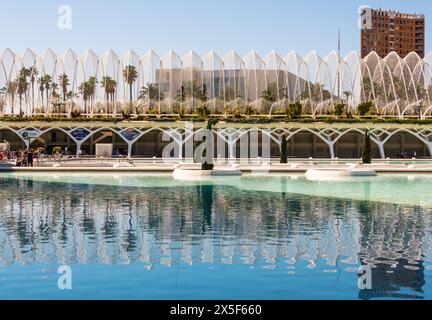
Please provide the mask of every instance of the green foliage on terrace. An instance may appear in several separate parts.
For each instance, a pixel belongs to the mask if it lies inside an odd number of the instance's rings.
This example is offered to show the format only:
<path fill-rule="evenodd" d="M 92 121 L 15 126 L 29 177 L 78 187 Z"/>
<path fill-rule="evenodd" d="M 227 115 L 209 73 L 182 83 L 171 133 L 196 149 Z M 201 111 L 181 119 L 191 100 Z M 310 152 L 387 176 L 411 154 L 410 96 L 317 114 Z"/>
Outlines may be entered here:
<path fill-rule="evenodd" d="M 333 110 L 333 114 L 337 117 L 341 117 L 345 112 L 346 114 L 346 105 L 343 103 L 338 103 L 334 105 Z"/>
<path fill-rule="evenodd" d="M 302 109 L 303 107 L 301 103 L 300 102 L 296 102 L 296 103 L 289 104 L 287 110 L 287 114 L 288 118 L 293 119 L 298 119 L 301 117 L 302 113 Z"/>
<path fill-rule="evenodd" d="M 58 116 L 45 116 L 39 115 L 26 117 L 13 116 L 15 117 L 7 116 L 0 117 L 0 122 L 59 122 L 104 122 L 109 123 L 128 122 L 132 121 L 137 122 L 147 121 L 152 122 L 172 122 L 181 121 L 204 122 L 213 119 L 223 122 L 229 123 L 250 124 L 292 123 L 307 124 L 321 123 L 332 124 L 360 124 L 364 123 L 381 124 L 432 125 L 432 118 L 423 119 L 413 118 L 383 118 L 367 116 L 365 117 L 339 116 L 331 115 L 318 118 L 314 118 L 306 116 L 298 117 L 291 114 L 287 115 L 262 116 L 254 115 L 249 116 L 237 114 L 235 115 L 208 115 L 205 111 L 197 115 L 187 115 L 179 116 L 165 115 L 159 116 L 155 115 L 141 116 L 124 115 L 119 117 L 96 115 L 91 117 L 79 116 L 74 117 Z"/>
<path fill-rule="evenodd" d="M 357 114 L 360 116 L 364 116 L 370 114 L 371 112 L 374 108 L 373 102 L 369 101 L 370 102 L 365 102 L 358 105 L 357 108 Z"/>

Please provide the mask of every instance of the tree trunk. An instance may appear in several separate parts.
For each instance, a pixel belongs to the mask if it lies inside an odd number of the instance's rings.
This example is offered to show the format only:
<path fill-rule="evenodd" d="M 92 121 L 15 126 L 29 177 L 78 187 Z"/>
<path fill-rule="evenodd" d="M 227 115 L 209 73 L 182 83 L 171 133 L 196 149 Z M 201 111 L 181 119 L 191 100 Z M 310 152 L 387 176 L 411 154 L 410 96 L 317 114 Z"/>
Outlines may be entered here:
<path fill-rule="evenodd" d="M 129 113 L 132 114 L 132 105 L 133 95 L 133 91 L 132 84 L 130 84 L 130 102 L 129 109 Z"/>

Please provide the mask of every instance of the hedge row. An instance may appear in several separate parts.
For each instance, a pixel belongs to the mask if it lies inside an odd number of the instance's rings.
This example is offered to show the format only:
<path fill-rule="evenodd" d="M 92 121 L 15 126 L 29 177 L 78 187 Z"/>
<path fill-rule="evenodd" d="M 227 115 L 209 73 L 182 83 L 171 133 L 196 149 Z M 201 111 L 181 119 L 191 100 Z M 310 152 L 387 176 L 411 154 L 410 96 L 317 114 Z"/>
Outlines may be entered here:
<path fill-rule="evenodd" d="M 129 119 L 127 118 L 117 118 L 101 116 L 95 116 L 90 118 L 86 117 L 77 117 L 75 118 L 56 116 L 47 117 L 43 116 L 34 116 L 32 117 L 0 117 L 0 122 L 29 122 L 33 121 L 46 122 L 100 122 L 115 123 L 125 121 L 142 121 L 165 122 L 185 121 L 204 122 L 210 118 L 215 118 L 219 120 L 231 123 L 250 124 L 265 124 L 285 122 L 286 123 L 326 123 L 330 124 L 335 123 L 342 123 L 353 124 L 358 123 L 391 124 L 405 124 L 428 125 L 432 125 L 432 119 L 420 119 L 410 118 L 406 119 L 392 118 L 369 118 L 371 117 L 357 118 L 329 117 L 316 119 L 310 118 L 297 118 L 293 119 L 288 117 L 256 117 L 252 116 L 248 117 L 231 116 L 225 117 L 221 116 L 203 117 L 198 116 L 174 117 L 138 117 Z"/>

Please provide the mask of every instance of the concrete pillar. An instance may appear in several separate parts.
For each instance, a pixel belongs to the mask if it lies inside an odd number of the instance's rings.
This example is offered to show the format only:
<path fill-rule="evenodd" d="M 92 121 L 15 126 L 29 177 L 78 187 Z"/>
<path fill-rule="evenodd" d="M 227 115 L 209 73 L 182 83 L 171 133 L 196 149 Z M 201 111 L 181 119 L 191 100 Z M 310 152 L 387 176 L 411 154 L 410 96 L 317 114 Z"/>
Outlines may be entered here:
<path fill-rule="evenodd" d="M 426 143 L 427 148 L 428 148 L 430 158 L 431 156 L 432 158 L 432 142 L 427 142 L 429 143 Z"/>
<path fill-rule="evenodd" d="M 228 144 L 228 156 L 230 159 L 234 157 L 235 157 L 235 149 L 236 143 L 232 141 L 229 141 Z"/>
<path fill-rule="evenodd" d="M 334 151 L 335 157 L 339 157 L 339 149 L 338 144 L 334 143 Z"/>
<path fill-rule="evenodd" d="M 336 158 L 335 157 L 334 142 L 326 142 L 327 146 L 328 145 L 330 153 L 330 158 L 332 159 Z"/>
<path fill-rule="evenodd" d="M 128 158 L 131 158 L 133 143 L 129 141 L 127 142 L 128 148 Z"/>
<path fill-rule="evenodd" d="M 79 142 L 77 143 L 76 156 L 79 157 L 79 153 L 81 149 L 82 142 Z"/>
<path fill-rule="evenodd" d="M 181 138 L 180 140 L 176 140 L 176 142 L 178 146 L 179 150 L 178 148 L 178 154 L 179 154 L 178 158 L 181 160 L 183 160 L 183 142 Z"/>
<path fill-rule="evenodd" d="M 380 153 L 381 159 L 386 159 L 384 144 L 383 142 L 379 142 L 378 144 L 378 148 Z"/>

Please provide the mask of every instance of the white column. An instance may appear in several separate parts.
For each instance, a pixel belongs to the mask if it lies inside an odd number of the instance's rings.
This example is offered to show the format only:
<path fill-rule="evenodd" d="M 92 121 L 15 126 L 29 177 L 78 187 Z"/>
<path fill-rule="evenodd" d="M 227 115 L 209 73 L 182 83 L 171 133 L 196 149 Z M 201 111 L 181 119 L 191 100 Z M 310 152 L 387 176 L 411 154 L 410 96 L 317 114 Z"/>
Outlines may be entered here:
<path fill-rule="evenodd" d="M 133 145 L 133 142 L 128 141 L 127 143 L 128 145 L 128 158 L 131 158 L 132 149 Z"/>
<path fill-rule="evenodd" d="M 381 158 L 384 159 L 386 158 L 384 146 L 385 143 L 380 141 L 380 142 L 377 143 L 379 150 Z"/>
<path fill-rule="evenodd" d="M 336 158 L 335 157 L 334 142 L 327 142 L 326 140 L 326 143 L 328 146 L 330 153 L 331 160 L 332 159 Z"/>
<path fill-rule="evenodd" d="M 77 157 L 81 154 L 80 153 L 82 142 L 77 142 L 76 144 L 77 144 L 76 155 Z"/>

